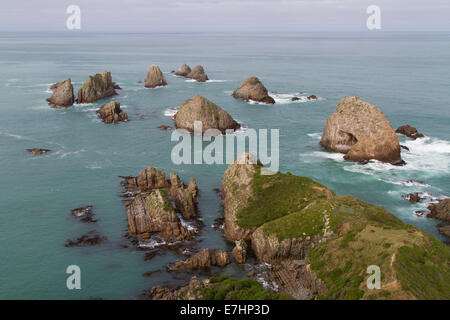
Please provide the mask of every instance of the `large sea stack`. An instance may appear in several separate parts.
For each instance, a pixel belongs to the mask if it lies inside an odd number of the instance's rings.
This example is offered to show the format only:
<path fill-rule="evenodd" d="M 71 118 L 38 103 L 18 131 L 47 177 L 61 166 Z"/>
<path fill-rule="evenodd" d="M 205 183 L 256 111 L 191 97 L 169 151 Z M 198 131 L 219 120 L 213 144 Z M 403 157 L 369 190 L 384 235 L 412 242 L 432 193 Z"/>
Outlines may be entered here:
<path fill-rule="evenodd" d="M 356 97 L 346 97 L 340 101 L 335 111 L 328 119 L 320 143 L 323 147 L 329 150 L 345 154 L 344 159 L 354 161 L 365 161 L 373 159 L 396 165 L 404 164 L 400 156 L 400 145 L 397 135 L 384 115 L 377 107 Z"/>
<path fill-rule="evenodd" d="M 191 132 L 194 132 L 194 121 L 201 121 L 203 133 L 209 129 L 217 129 L 223 133 L 228 129 L 237 130 L 240 126 L 227 112 L 209 100 L 196 94 L 192 99 L 187 100 L 182 103 L 174 117 L 175 124 L 177 128 L 185 129 Z"/>
<path fill-rule="evenodd" d="M 191 79 L 193 79 L 199 82 L 205 82 L 209 79 L 205 72 L 203 67 L 200 65 L 198 65 L 188 73 L 185 77 Z"/>
<path fill-rule="evenodd" d="M 268 91 L 257 77 L 253 76 L 249 76 L 240 86 L 240 87 L 235 90 L 232 95 L 233 97 L 247 101 L 251 100 L 256 102 L 260 102 L 270 104 L 274 104 L 275 100 L 269 96 Z"/>
<path fill-rule="evenodd" d="M 166 86 L 167 84 L 164 74 L 163 74 L 158 66 L 154 65 L 152 65 L 149 69 L 147 76 L 145 80 L 145 87 L 150 88 L 155 88 L 161 86 Z"/>
<path fill-rule="evenodd" d="M 53 91 L 53 94 L 47 101 L 52 105 L 57 108 L 66 107 L 72 106 L 75 100 L 73 90 L 73 86 L 70 78 L 65 80 L 54 84 L 49 88 Z"/>
<path fill-rule="evenodd" d="M 94 76 L 90 76 L 88 80 L 84 82 L 82 86 L 78 92 L 77 103 L 88 103 L 97 101 L 97 100 L 113 96 L 117 94 L 115 89 L 119 88 L 112 80 L 111 74 L 109 71 L 105 71 L 100 74 L 95 74 Z"/>

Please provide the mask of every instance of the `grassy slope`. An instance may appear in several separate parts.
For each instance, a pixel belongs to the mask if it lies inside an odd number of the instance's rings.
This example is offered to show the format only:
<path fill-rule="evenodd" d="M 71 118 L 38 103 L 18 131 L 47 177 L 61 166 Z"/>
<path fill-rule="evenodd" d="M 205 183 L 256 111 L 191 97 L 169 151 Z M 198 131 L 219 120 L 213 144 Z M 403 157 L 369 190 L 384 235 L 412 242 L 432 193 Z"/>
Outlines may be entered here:
<path fill-rule="evenodd" d="M 240 210 L 237 215 L 239 225 L 245 227 L 261 227 L 265 234 L 275 234 L 280 241 L 287 238 L 298 238 L 319 234 L 323 235 L 325 230 L 332 231 L 339 236 L 310 250 L 308 256 L 312 269 L 328 288 L 327 294 L 317 298 L 330 299 L 381 299 L 385 298 L 398 299 L 412 298 L 427 299 L 450 299 L 450 248 L 416 228 L 406 224 L 382 208 L 368 204 L 356 198 L 335 196 L 323 191 L 323 186 L 310 179 L 281 173 L 271 176 L 261 176 L 258 169 L 255 175 L 254 196 L 247 207 Z M 381 268 L 382 290 L 368 290 L 365 282 L 369 276 L 366 272 L 368 265 L 377 265 Z"/>
<path fill-rule="evenodd" d="M 250 279 L 239 280 L 232 278 L 228 278 L 228 276 L 224 276 L 220 277 L 214 277 L 210 279 L 210 284 L 207 288 L 203 288 L 203 296 L 204 300 L 290 300 L 293 298 L 286 294 L 279 294 L 263 288 L 261 284 L 254 280 Z"/>

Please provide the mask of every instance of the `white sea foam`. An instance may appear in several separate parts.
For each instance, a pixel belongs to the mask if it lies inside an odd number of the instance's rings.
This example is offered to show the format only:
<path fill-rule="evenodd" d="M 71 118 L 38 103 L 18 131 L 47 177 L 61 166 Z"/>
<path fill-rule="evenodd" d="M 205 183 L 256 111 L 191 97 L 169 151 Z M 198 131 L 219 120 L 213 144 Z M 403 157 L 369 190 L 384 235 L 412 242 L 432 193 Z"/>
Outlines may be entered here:
<path fill-rule="evenodd" d="M 205 82 L 210 83 L 220 83 L 230 81 L 228 80 L 224 80 L 214 79 L 210 79 Z"/>
<path fill-rule="evenodd" d="M 175 107 L 171 107 L 165 110 L 163 114 L 166 116 L 170 117 L 174 117 L 178 110 L 179 105 Z"/>
<path fill-rule="evenodd" d="M 322 136 L 322 133 L 310 133 L 306 135 L 308 135 L 308 136 L 315 139 L 320 140 Z"/>
<path fill-rule="evenodd" d="M 58 155 L 58 159 L 63 159 L 68 157 L 71 156 L 75 155 L 75 156 L 85 152 L 87 151 L 84 148 L 76 151 L 72 151 L 66 152 L 59 151 L 56 153 L 54 154 Z"/>

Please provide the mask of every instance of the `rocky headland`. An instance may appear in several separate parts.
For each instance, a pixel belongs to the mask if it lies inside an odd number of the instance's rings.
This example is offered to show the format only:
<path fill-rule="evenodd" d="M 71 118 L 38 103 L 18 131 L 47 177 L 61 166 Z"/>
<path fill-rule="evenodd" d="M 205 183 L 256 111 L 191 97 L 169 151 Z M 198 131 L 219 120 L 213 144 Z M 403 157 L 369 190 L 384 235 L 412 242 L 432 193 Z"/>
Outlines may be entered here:
<path fill-rule="evenodd" d="M 269 104 L 274 104 L 275 100 L 269 96 L 268 91 L 257 77 L 253 76 L 249 76 L 233 93 L 232 96 L 238 99 L 241 99 L 247 101 L 252 101 L 264 103 Z"/>
<path fill-rule="evenodd" d="M 278 172 L 273 175 L 261 175 L 262 164 L 254 161 L 249 154 L 245 154 L 228 167 L 222 180 L 222 194 L 225 216 L 224 236 L 231 241 L 246 241 L 259 261 L 271 264 L 271 278 L 278 284 L 280 292 L 287 293 L 298 299 L 322 298 L 329 299 L 448 299 L 450 295 L 450 248 L 417 228 L 407 225 L 386 210 L 352 197 L 338 196 L 324 186 L 308 178 Z M 369 265 L 378 265 L 383 273 L 382 290 L 369 290 L 366 285 L 367 276 L 366 270 Z M 447 279 L 443 281 L 435 281 L 431 279 Z"/>
<path fill-rule="evenodd" d="M 352 161 L 367 161 L 373 159 L 388 163 L 395 165 L 403 165 L 404 163 L 400 155 L 400 145 L 397 135 L 384 115 L 377 107 L 356 97 L 346 97 L 340 101 L 335 111 L 328 119 L 320 143 L 323 147 L 331 151 L 345 154 L 344 159 Z"/>
<path fill-rule="evenodd" d="M 224 110 L 209 100 L 196 94 L 193 98 L 185 101 L 181 104 L 174 118 L 176 128 L 185 129 L 191 132 L 194 132 L 194 121 L 201 121 L 203 133 L 209 129 L 216 129 L 223 133 L 228 129 L 236 130 L 241 126 Z"/>

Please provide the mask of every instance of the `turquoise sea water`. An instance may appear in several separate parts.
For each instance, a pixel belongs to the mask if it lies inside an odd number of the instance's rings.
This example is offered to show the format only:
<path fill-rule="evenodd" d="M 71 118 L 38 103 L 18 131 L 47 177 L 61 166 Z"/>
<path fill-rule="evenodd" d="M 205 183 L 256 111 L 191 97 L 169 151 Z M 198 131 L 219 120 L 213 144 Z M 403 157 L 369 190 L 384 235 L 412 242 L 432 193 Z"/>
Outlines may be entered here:
<path fill-rule="evenodd" d="M 145 251 L 136 251 L 123 236 L 127 229 L 125 209 L 119 196 L 121 189 L 119 175 L 135 175 L 147 165 L 178 173 L 186 182 L 192 177 L 196 177 L 200 190 L 199 207 L 205 226 L 197 238 L 202 240 L 197 247 L 230 248 L 220 233 L 210 226 L 221 213 L 220 197 L 212 189 L 219 188 L 226 165 L 173 165 L 170 159 L 170 152 L 175 143 L 170 141 L 171 132 L 157 129 L 162 124 L 173 125 L 171 114 L 180 103 L 197 93 L 215 102 L 248 128 L 280 129 L 280 170 L 314 178 L 339 194 L 355 196 L 388 209 L 398 217 L 444 240 L 435 229 L 436 221 L 415 215 L 412 211 L 426 208 L 426 203 L 411 204 L 401 196 L 411 192 L 425 192 L 434 197 L 450 196 L 450 112 L 450 34 L 338 34 L 312 33 L 306 34 L 229 35 L 158 35 L 130 34 L 110 35 L 0 34 L 0 41 L 0 281 L 0 299 L 82 299 L 93 297 L 124 299 L 136 299 L 142 291 L 158 284 L 180 284 L 184 282 L 164 272 L 157 276 L 142 277 L 142 273 L 159 269 L 178 259 L 171 251 L 144 262 Z M 342 155 L 325 152 L 318 143 L 327 118 L 333 111 L 340 99 L 353 94 L 380 107 L 394 128 L 404 124 L 415 125 L 427 138 L 413 141 L 400 137 L 402 143 L 410 148 L 410 152 L 401 152 L 407 166 L 399 167 L 376 163 L 363 166 L 342 161 Z M 110 70 L 113 78 L 123 89 L 114 99 L 121 102 L 131 121 L 117 125 L 104 125 L 94 112 L 106 100 L 65 109 L 52 109 L 47 104 L 49 84 L 71 77 L 76 91 L 90 74 Z M 249 75 L 257 75 L 277 100 L 274 106 L 251 104 L 231 98 L 230 93 Z M 212 82 L 194 83 L 171 75 L 182 63 L 203 65 Z M 109 240 L 97 247 L 65 248 L 64 242 L 95 229 Z M 147 89 L 137 82 L 144 79 L 150 64 L 158 64 L 165 74 L 169 85 L 163 88 Z M 70 210 L 83 205 L 93 205 L 98 223 L 89 225 L 79 222 L 70 216 Z M 82 290 L 67 290 L 65 268 L 74 263 L 82 269 Z M 302 96 L 314 94 L 321 98 L 317 101 L 291 103 L 289 98 L 296 94 Z M 40 156 L 33 156 L 24 150 L 33 147 L 49 148 L 53 152 Z M 223 272 L 240 277 L 246 275 L 238 266 L 230 265 Z M 423 181 L 425 185 L 404 182 L 408 180 Z"/>

